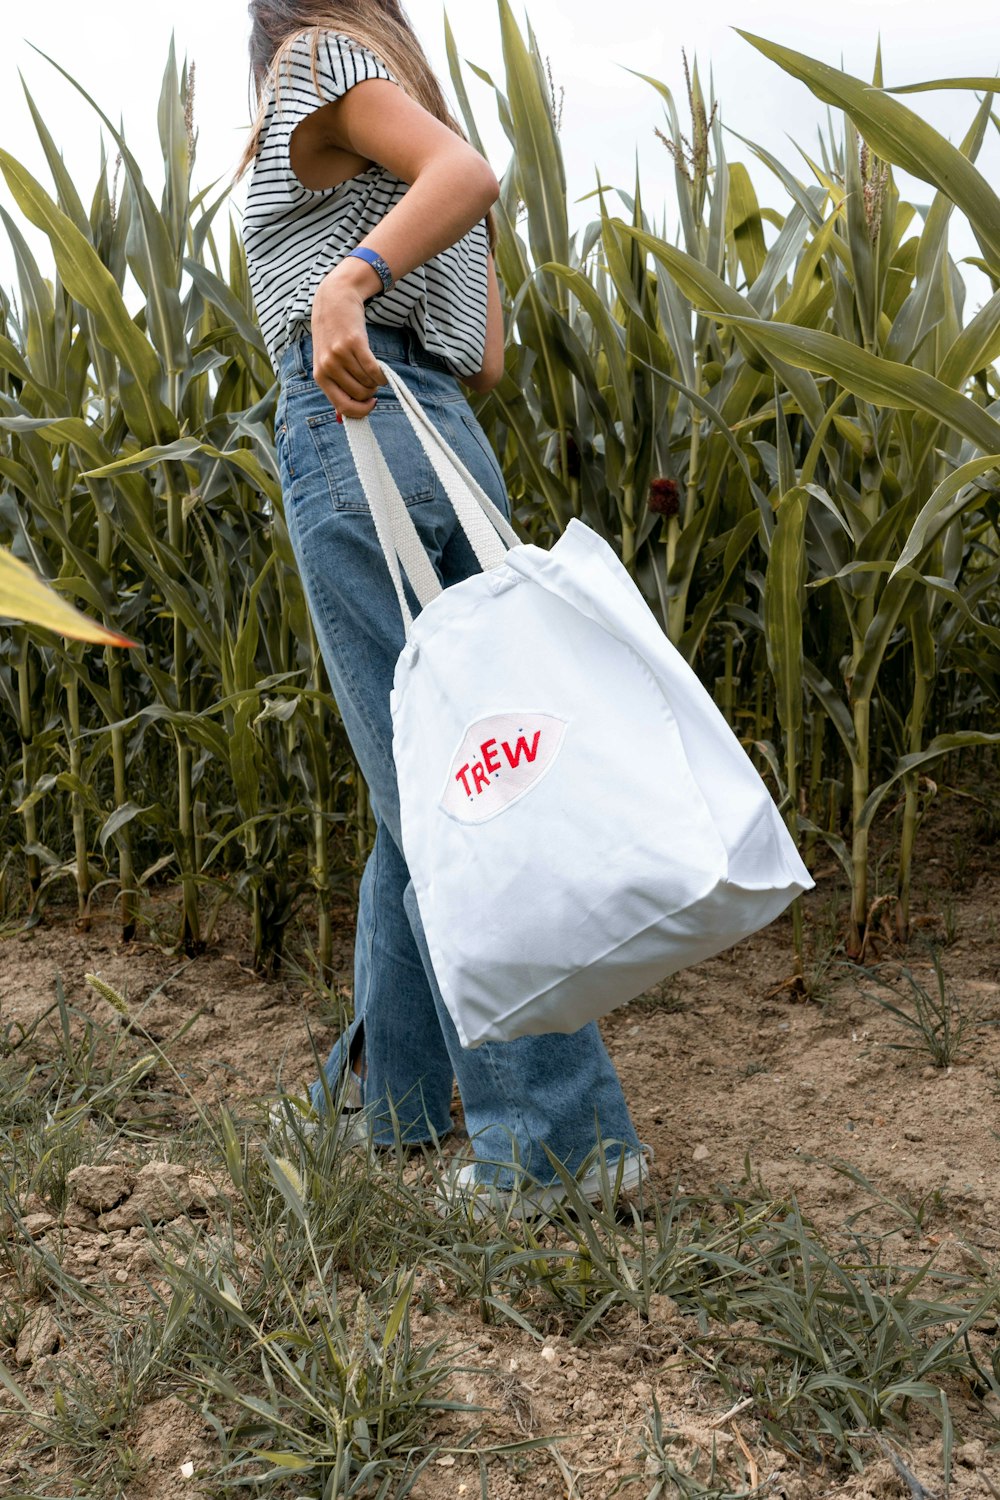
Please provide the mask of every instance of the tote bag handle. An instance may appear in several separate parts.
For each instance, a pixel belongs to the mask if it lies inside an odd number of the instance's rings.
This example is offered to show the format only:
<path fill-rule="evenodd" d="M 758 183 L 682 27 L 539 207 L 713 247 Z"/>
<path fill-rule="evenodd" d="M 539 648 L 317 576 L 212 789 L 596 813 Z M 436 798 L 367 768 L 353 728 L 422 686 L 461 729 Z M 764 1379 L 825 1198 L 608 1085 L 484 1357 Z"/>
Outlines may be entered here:
<path fill-rule="evenodd" d="M 368 419 L 347 418 L 343 424 L 365 497 L 372 514 L 381 549 L 394 584 L 407 637 L 413 624 L 402 581 L 404 572 L 422 609 L 443 590 Z M 443 487 L 482 570 L 487 571 L 502 564 L 508 547 L 522 544 L 510 523 L 440 434 L 408 386 L 391 366 L 378 362 L 387 383 L 393 388 L 412 428 Z"/>

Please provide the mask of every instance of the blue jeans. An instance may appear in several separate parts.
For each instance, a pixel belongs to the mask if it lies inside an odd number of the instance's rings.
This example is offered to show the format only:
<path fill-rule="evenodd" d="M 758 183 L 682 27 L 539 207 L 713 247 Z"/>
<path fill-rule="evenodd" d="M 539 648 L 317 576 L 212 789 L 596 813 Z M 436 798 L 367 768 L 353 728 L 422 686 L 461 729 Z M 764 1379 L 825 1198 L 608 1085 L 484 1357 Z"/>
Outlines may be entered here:
<path fill-rule="evenodd" d="M 275 427 L 285 516 L 304 591 L 342 721 L 369 791 L 377 832 L 361 880 L 355 947 L 353 1022 L 333 1047 L 323 1069 L 335 1099 L 351 1059 L 361 1050 L 365 1068 L 363 1099 L 371 1109 L 374 1142 L 388 1144 L 394 1137 L 390 1100 L 403 1141 L 434 1140 L 450 1131 L 453 1082 L 456 1077 L 480 1178 L 511 1187 L 514 1161 L 545 1185 L 558 1180 L 541 1142 L 574 1173 L 600 1142 L 610 1163 L 640 1146 L 617 1075 L 594 1021 L 572 1034 L 543 1034 L 464 1050 L 437 986 L 412 885 L 403 855 L 389 701 L 395 664 L 405 640 L 401 613 L 342 426 L 326 395 L 312 378 L 312 340 L 306 332 L 284 352 Z M 511 515 L 502 469 L 455 376 L 423 347 L 413 330 L 367 324 L 372 353 L 399 373 L 443 436 L 506 516 Z M 390 385 L 384 385 L 369 419 L 443 586 L 461 581 L 479 568 L 454 512 Z M 317 1079 L 309 1090 L 314 1105 L 324 1110 L 323 1080 Z M 405 585 L 413 616 L 420 605 Z"/>

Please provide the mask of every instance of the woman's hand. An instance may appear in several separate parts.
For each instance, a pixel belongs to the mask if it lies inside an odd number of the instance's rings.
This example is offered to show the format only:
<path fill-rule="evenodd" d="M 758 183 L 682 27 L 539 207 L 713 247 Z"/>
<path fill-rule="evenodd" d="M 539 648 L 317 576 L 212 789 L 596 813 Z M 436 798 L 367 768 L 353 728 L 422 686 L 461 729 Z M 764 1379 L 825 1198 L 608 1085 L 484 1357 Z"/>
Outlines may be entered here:
<path fill-rule="evenodd" d="M 373 408 L 377 388 L 387 382 L 370 348 L 364 311 L 364 300 L 381 282 L 372 267 L 356 256 L 338 263 L 320 283 L 314 298 L 311 320 L 314 378 L 341 417 L 365 417 Z"/>

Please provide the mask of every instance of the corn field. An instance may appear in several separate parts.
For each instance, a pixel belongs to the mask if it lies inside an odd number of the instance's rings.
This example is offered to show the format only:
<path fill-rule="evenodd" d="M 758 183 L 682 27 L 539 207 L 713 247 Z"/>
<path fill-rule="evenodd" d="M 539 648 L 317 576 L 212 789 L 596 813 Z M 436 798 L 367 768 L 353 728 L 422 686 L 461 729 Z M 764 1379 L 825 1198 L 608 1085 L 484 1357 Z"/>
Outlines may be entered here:
<path fill-rule="evenodd" d="M 505 82 L 474 69 L 492 89 L 511 153 L 496 210 L 507 338 L 505 378 L 476 407 L 503 465 L 521 534 L 546 547 L 576 515 L 614 545 L 673 642 L 693 665 L 769 782 L 808 861 L 836 859 L 851 894 L 843 923 L 847 954 L 860 958 L 876 926 L 907 939 L 922 811 L 943 782 L 978 797 L 1000 731 L 1000 199 L 975 161 L 999 125 L 989 79 L 942 80 L 912 87 L 965 89 L 970 123 L 960 147 L 935 132 L 903 95 L 859 79 L 747 32 L 744 40 L 831 107 L 829 130 L 799 171 L 747 142 L 773 179 L 776 208 L 760 203 L 745 162 L 727 159 L 719 109 L 693 69 L 680 102 L 662 82 L 637 72 L 637 118 L 649 86 L 662 110 L 663 175 L 644 196 L 664 207 L 659 226 L 647 216 L 638 180 L 618 214 L 598 186 L 593 220 L 571 235 L 555 93 L 535 37 L 500 0 Z M 115 904 L 125 939 L 137 932 L 145 896 L 166 880 L 180 890 L 175 944 L 189 954 L 204 946 L 221 905 L 235 897 L 251 912 L 256 967 L 272 973 L 290 920 L 307 909 L 322 970 L 332 961 L 332 898 L 351 894 L 373 829 L 366 795 L 324 674 L 286 530 L 272 442 L 277 387 L 255 321 L 240 238 L 226 190 L 194 192 L 193 78 L 170 51 L 157 110 L 166 184 L 156 203 L 126 142 L 92 99 L 114 148 L 87 204 L 29 97 L 52 182 L 44 186 L 2 149 L 0 167 L 21 221 L 0 209 L 16 262 L 16 286 L 0 293 L 0 547 L 114 636 L 103 648 L 45 627 L 11 607 L 0 637 L 0 918 L 38 921 L 52 892 L 69 884 L 85 924 L 94 903 Z M 953 214 L 971 225 L 990 298 L 973 311 L 948 239 Z M 450 78 L 471 142 L 483 150 L 448 22 Z M 22 232 L 25 220 L 47 236 L 55 274 L 39 266 Z M 928 187 L 919 204 L 902 199 L 893 172 L 902 168 Z M 871 835 L 890 853 L 875 882 Z"/>

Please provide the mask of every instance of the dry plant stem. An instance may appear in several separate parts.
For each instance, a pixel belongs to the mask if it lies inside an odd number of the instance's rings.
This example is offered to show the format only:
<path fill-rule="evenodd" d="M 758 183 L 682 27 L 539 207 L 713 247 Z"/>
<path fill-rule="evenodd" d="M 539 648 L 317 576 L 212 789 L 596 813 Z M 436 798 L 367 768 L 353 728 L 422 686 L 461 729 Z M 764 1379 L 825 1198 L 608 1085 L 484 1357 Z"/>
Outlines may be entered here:
<path fill-rule="evenodd" d="M 72 781 L 70 800 L 73 834 L 78 920 L 85 929 L 88 924 L 89 866 L 87 854 L 86 813 L 81 792 L 83 781 L 82 770 L 80 701 L 78 668 L 84 659 L 85 648 L 77 642 L 68 642 L 61 665 L 61 679 L 65 694 L 69 768 Z M 63 523 L 67 533 L 71 530 L 73 519 L 72 487 L 74 474 L 67 454 L 62 463 L 59 478 Z M 71 554 L 64 547 L 61 573 L 71 575 L 75 567 Z"/>
<path fill-rule="evenodd" d="M 690 429 L 687 477 L 682 516 L 669 518 L 668 527 L 667 554 L 668 602 L 668 635 L 674 646 L 679 646 L 687 623 L 689 581 L 685 580 L 682 586 L 675 576 L 676 555 L 682 529 L 686 529 L 691 523 L 697 509 L 699 485 L 701 481 L 700 467 L 702 414 L 693 401 L 690 405 Z M 695 355 L 695 372 L 694 391 L 699 397 L 702 393 L 703 352 L 700 348 Z"/>
<path fill-rule="evenodd" d="M 112 714 L 111 745 L 115 807 L 121 808 L 128 800 L 125 732 L 120 726 L 125 717 L 124 674 L 121 651 L 108 646 L 104 652 Z M 122 941 L 129 942 L 134 936 L 137 916 L 135 877 L 133 861 L 131 824 L 126 822 L 115 835 L 119 856 L 118 870 L 122 900 L 120 916 Z M 103 508 L 97 507 L 98 535 L 98 559 L 107 576 L 114 579 L 115 573 L 112 532 L 109 518 Z M 104 623 L 111 628 L 113 621 L 107 616 Z"/>
<path fill-rule="evenodd" d="M 901 942 L 907 941 L 910 933 L 910 902 L 913 855 L 919 816 L 919 771 L 912 771 L 904 780 L 905 792 L 904 807 L 900 843 L 896 922 L 897 939 Z M 908 750 L 913 754 L 922 748 L 924 723 L 928 704 L 929 688 L 933 679 L 933 664 L 929 672 L 923 669 L 921 645 L 923 634 L 918 623 L 911 626 L 911 639 L 913 644 L 915 677 L 912 703 L 907 723 Z"/>
<path fill-rule="evenodd" d="M 754 1490 L 758 1488 L 760 1483 L 759 1470 L 754 1457 L 735 1421 L 732 1421 L 730 1425 L 735 1438 L 747 1462 L 751 1487 Z"/>
<path fill-rule="evenodd" d="M 577 1475 L 570 1468 L 554 1442 L 549 1451 L 565 1485 L 564 1500 L 583 1500 L 577 1487 Z"/>
<path fill-rule="evenodd" d="M 32 744 L 33 737 L 31 707 L 32 697 L 32 677 L 29 633 L 22 626 L 19 630 L 21 641 L 17 671 L 19 703 L 19 733 L 21 745 L 21 765 L 26 804 L 21 811 L 25 830 L 25 842 L 29 849 L 34 849 L 38 841 L 36 804 L 28 799 L 34 783 L 34 765 L 35 757 Z M 26 872 L 32 907 L 40 884 L 40 860 L 37 852 L 26 853 Z"/>
<path fill-rule="evenodd" d="M 192 786 L 192 750 L 175 724 L 172 728 L 176 747 L 178 836 L 182 890 L 182 910 L 178 944 L 187 954 L 196 951 L 200 938 L 197 887 L 194 876 L 194 816 Z M 187 632 L 181 616 L 175 614 L 172 622 L 174 691 L 178 710 L 184 711 L 188 687 Z M 181 495 L 170 476 L 167 464 L 167 488 L 168 541 L 176 555 L 184 555 L 186 530 L 183 520 Z"/>
<path fill-rule="evenodd" d="M 868 912 L 868 828 L 862 825 L 861 814 L 871 788 L 869 761 L 871 692 L 867 689 L 852 705 L 855 741 L 852 769 L 852 799 L 853 822 L 852 855 L 853 887 L 848 949 L 849 957 L 860 956 L 865 935 Z M 877 455 L 874 431 L 875 415 L 870 408 L 866 408 L 865 433 L 865 452 L 861 468 L 861 509 L 868 527 L 874 526 L 879 517 L 882 471 Z M 853 651 L 849 674 L 852 691 L 856 670 L 875 611 L 874 589 L 868 587 L 856 604 L 856 618 L 851 627 Z"/>
<path fill-rule="evenodd" d="M 755 1404 L 755 1398 L 748 1397 L 736 1403 L 726 1412 L 712 1419 L 708 1424 L 709 1428 L 714 1429 L 720 1428 Z"/>
<path fill-rule="evenodd" d="M 622 540 L 621 555 L 623 564 L 631 573 L 634 569 L 635 563 L 635 501 L 634 486 L 630 483 L 624 487 L 622 507 Z"/>

